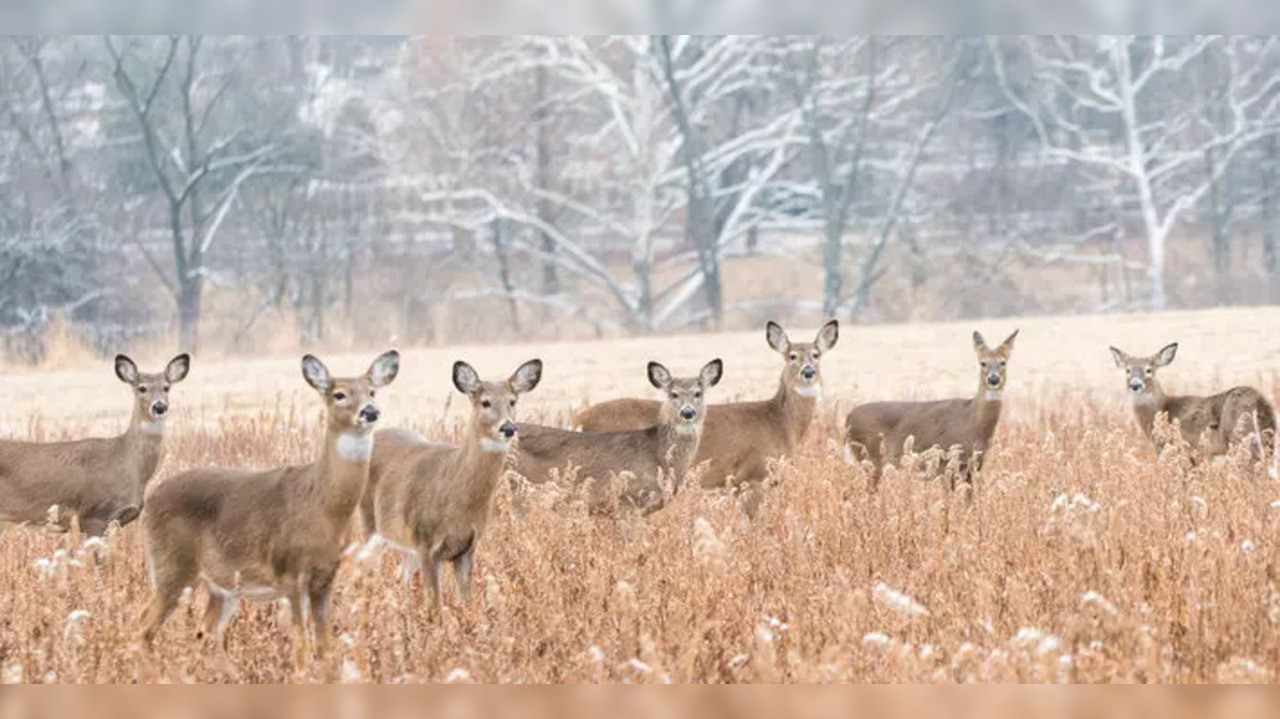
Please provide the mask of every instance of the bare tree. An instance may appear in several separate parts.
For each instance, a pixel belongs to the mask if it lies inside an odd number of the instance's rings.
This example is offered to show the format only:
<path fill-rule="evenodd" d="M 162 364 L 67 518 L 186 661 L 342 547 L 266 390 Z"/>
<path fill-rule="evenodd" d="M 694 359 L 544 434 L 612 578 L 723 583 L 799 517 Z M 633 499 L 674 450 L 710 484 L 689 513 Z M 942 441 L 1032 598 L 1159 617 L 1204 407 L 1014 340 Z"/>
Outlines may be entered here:
<path fill-rule="evenodd" d="M 1280 100 L 1274 57 L 1280 45 L 1276 38 L 1204 36 L 1056 36 L 1051 38 L 999 41 L 991 44 L 999 81 L 1010 102 L 1034 121 L 1046 158 L 1068 160 L 1114 182 L 1102 191 L 1118 192 L 1131 199 L 1146 242 L 1150 308 L 1158 310 L 1167 307 L 1166 258 L 1170 233 L 1215 187 L 1241 149 L 1274 132 Z M 1221 57 L 1211 100 L 1192 92 L 1190 67 L 1210 53 Z"/>

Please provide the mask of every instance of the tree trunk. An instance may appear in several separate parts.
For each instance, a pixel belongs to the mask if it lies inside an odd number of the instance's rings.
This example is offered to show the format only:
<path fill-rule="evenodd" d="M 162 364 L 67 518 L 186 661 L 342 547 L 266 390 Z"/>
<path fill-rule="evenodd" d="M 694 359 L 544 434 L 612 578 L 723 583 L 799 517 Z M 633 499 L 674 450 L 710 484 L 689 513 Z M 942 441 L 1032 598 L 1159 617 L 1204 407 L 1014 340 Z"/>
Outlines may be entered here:
<path fill-rule="evenodd" d="M 1148 232 L 1148 276 L 1151 294 L 1150 303 L 1150 309 L 1154 311 L 1164 311 L 1167 307 L 1167 301 L 1165 281 L 1166 236 L 1160 229 L 1152 228 Z"/>
<path fill-rule="evenodd" d="M 1218 304 L 1229 304 L 1232 298 L 1230 277 L 1231 263 L 1228 228 L 1229 221 L 1223 199 L 1221 186 L 1223 177 L 1211 182 L 1206 196 L 1211 236 L 1211 250 L 1214 275 L 1214 301 Z M 1213 148 L 1206 148 L 1205 153 L 1205 163 L 1207 175 L 1212 179 L 1217 169 L 1217 160 Z"/>
<path fill-rule="evenodd" d="M 1277 201 L 1277 194 L 1280 190 L 1280 168 L 1276 167 L 1280 159 L 1280 144 L 1274 134 L 1268 136 L 1265 144 L 1266 170 L 1265 180 L 1266 184 L 1262 198 L 1261 219 L 1262 226 L 1261 231 L 1262 247 L 1267 279 L 1269 301 L 1273 303 L 1280 301 L 1280 254 L 1277 249 L 1276 227 L 1277 219 L 1276 205 Z"/>
<path fill-rule="evenodd" d="M 843 292 L 842 253 L 843 248 L 842 225 L 828 210 L 825 226 L 824 265 L 824 276 L 823 317 L 834 317 L 838 311 Z"/>
<path fill-rule="evenodd" d="M 535 116 L 536 128 L 536 167 L 538 188 L 545 191 L 550 189 L 551 179 L 551 134 L 549 130 L 549 114 L 546 110 L 547 95 L 547 70 L 542 64 L 535 69 L 535 101 L 538 105 L 538 110 Z M 538 231 L 541 237 L 542 265 L 542 294 L 547 295 L 557 295 L 560 291 L 560 283 L 556 258 L 556 244 L 551 236 L 543 231 Z M 551 204 L 543 197 L 537 201 L 536 209 L 539 220 L 550 226 L 554 220 Z"/>
<path fill-rule="evenodd" d="M 512 329 L 518 337 L 521 333 L 521 326 L 518 311 L 518 306 L 514 296 L 514 287 L 510 273 L 509 254 L 502 233 L 501 222 L 495 221 L 491 226 L 491 237 L 494 251 L 497 259 L 499 279 L 507 302 L 510 322 Z"/>
<path fill-rule="evenodd" d="M 180 283 L 179 310 L 179 339 L 180 349 L 185 352 L 194 353 L 198 350 L 199 324 L 201 312 L 203 282 L 199 274 L 192 273 L 179 279 Z"/>

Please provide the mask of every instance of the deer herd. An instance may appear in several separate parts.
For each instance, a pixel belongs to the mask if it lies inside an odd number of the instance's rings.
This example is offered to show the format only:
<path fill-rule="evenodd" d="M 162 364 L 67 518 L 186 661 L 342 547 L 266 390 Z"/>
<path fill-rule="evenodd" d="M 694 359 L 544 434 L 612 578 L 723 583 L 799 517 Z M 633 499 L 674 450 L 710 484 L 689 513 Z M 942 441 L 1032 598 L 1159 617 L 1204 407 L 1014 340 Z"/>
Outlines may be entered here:
<path fill-rule="evenodd" d="M 822 386 L 821 359 L 837 345 L 839 326 L 833 319 L 821 327 L 812 343 L 793 342 L 774 321 L 766 324 L 766 342 L 783 360 L 774 396 L 760 401 L 708 404 L 708 393 L 722 380 L 723 362 L 713 358 L 693 376 L 678 377 L 658 362 L 649 362 L 646 377 L 661 399 L 620 399 L 593 405 L 575 417 L 573 430 L 518 421 L 519 398 L 537 388 L 544 372 L 541 360 L 529 360 L 504 379 L 484 381 L 472 366 L 459 360 L 452 368 L 452 385 L 470 401 L 470 414 L 460 445 L 440 443 L 404 429 L 378 429 L 377 392 L 396 379 L 401 357 L 393 350 L 380 355 L 361 376 L 334 377 L 323 362 L 308 354 L 301 361 L 303 379 L 316 391 L 325 410 L 324 439 L 309 464 L 256 471 L 221 468 L 194 468 L 149 485 L 160 464 L 171 388 L 188 377 L 191 357 L 179 354 L 159 373 L 145 374 L 125 355 L 116 356 L 115 375 L 130 388 L 135 401 L 128 430 L 116 437 L 40 443 L 0 439 L 0 521 L 78 529 L 93 536 L 141 518 L 152 595 L 141 616 L 141 642 L 147 650 L 187 589 L 203 585 L 208 595 L 200 636 L 211 635 L 228 663 L 226 629 L 240 601 L 288 600 L 293 619 L 295 663 L 305 664 L 309 617 L 318 654 L 328 645 L 332 592 L 340 564 L 356 545 L 353 519 L 358 514 L 367 552 L 383 547 L 400 554 L 405 578 L 420 571 L 434 613 L 443 605 L 440 583 L 445 565 L 450 563 L 461 600 L 468 601 L 475 554 L 484 536 L 493 499 L 505 477 L 535 485 L 568 479 L 584 486 L 587 505 L 593 514 L 648 514 L 662 509 L 692 474 L 704 489 L 733 489 L 747 518 L 757 514 L 767 478 L 778 461 L 796 454 L 816 414 Z M 993 349 L 974 331 L 979 384 L 973 397 L 930 401 L 871 402 L 854 407 L 845 418 L 844 459 L 865 465 L 874 491 L 886 467 L 917 451 L 937 447 L 957 458 L 949 479 L 971 489 L 999 422 L 1016 331 Z M 1264 466 L 1274 455 L 1275 416 L 1269 401 L 1253 387 L 1236 387 L 1214 396 L 1166 396 L 1155 374 L 1174 360 L 1177 343 L 1143 358 L 1110 347 L 1116 365 L 1123 369 L 1138 425 L 1160 450 L 1170 440 L 1155 428 L 1160 415 L 1192 446 L 1213 458 L 1242 445 Z"/>

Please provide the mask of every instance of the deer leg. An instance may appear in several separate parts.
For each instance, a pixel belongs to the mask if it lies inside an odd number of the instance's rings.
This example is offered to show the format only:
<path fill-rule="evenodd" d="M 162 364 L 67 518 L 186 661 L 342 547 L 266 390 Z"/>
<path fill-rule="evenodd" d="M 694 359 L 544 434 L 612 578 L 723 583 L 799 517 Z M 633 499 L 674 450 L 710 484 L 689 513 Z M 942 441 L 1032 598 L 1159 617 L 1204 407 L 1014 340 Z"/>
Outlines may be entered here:
<path fill-rule="evenodd" d="M 336 573 L 336 567 L 329 569 L 313 571 L 309 584 L 308 592 L 314 631 L 317 655 L 322 657 L 327 654 L 330 635 L 331 630 L 329 624 L 333 583 Z"/>
<path fill-rule="evenodd" d="M 306 664 L 307 647 L 305 627 L 305 612 L 303 604 L 305 596 L 302 592 L 298 591 L 290 594 L 287 598 L 291 613 L 294 642 L 293 651 L 293 661 L 295 670 L 302 670 Z"/>
<path fill-rule="evenodd" d="M 443 563 L 440 553 L 442 548 L 438 542 L 435 547 L 429 548 L 424 547 L 419 550 L 420 569 L 427 592 L 429 607 L 432 611 L 443 611 L 443 603 L 440 588 L 443 567 Z"/>
<path fill-rule="evenodd" d="M 196 640 L 201 640 L 214 633 L 225 604 L 227 600 L 224 596 L 210 588 L 208 597 L 200 628 L 197 632 Z"/>
<path fill-rule="evenodd" d="M 460 598 L 464 606 L 470 605 L 471 596 L 471 577 L 473 569 L 477 535 L 473 530 L 472 536 L 467 549 L 453 558 L 454 576 Z"/>
<path fill-rule="evenodd" d="M 175 566 L 159 568 L 152 566 L 153 594 L 140 619 L 142 627 L 141 638 L 146 651 L 151 652 L 154 644 L 154 640 L 160 629 L 176 607 L 183 590 L 196 579 L 196 568 L 194 563 L 183 563 Z"/>

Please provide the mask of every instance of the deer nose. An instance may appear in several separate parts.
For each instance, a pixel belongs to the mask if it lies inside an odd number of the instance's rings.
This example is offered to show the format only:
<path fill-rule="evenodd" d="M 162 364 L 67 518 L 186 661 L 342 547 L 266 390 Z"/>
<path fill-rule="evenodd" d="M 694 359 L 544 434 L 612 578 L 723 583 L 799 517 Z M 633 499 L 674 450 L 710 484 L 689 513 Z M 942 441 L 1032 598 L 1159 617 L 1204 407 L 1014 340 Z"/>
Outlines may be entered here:
<path fill-rule="evenodd" d="M 359 415 L 360 420 L 368 425 L 374 423 L 380 418 L 380 413 L 376 406 L 370 405 L 366 405 L 361 408 Z"/>
<path fill-rule="evenodd" d="M 1129 388 L 1134 392 L 1138 392 L 1142 390 L 1144 385 L 1143 385 L 1142 381 L 1136 378 L 1131 378 L 1129 382 Z"/>
<path fill-rule="evenodd" d="M 993 374 L 995 373 L 987 375 L 987 382 L 989 386 L 999 386 L 1001 379 L 999 374 Z"/>
<path fill-rule="evenodd" d="M 691 407 L 683 407 L 680 412 L 680 416 L 686 421 L 692 421 L 696 416 L 696 411 Z"/>
<path fill-rule="evenodd" d="M 805 366 L 801 371 L 801 377 L 807 381 L 812 381 L 816 375 L 816 371 L 813 367 L 809 366 Z"/>
<path fill-rule="evenodd" d="M 500 426 L 498 431 L 505 439 L 510 440 L 519 432 L 516 424 L 509 422 L 505 422 Z"/>
<path fill-rule="evenodd" d="M 153 415 L 157 417 L 163 417 L 167 412 L 167 403 L 162 401 L 158 401 L 153 404 L 151 410 Z"/>

